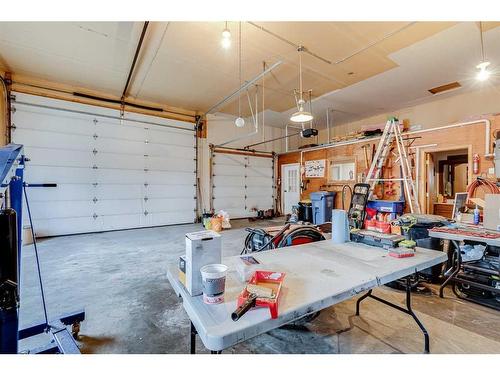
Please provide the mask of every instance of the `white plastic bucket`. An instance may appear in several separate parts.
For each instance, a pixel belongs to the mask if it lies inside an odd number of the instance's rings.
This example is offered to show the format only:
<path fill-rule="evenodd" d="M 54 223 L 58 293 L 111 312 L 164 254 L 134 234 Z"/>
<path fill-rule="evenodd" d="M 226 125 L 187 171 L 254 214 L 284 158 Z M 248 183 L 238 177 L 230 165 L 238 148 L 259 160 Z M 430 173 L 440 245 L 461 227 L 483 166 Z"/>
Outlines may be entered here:
<path fill-rule="evenodd" d="M 210 264 L 202 267 L 200 270 L 202 277 L 203 299 L 205 303 L 210 304 L 219 304 L 224 302 L 225 283 L 226 275 L 228 267 L 222 264 Z"/>

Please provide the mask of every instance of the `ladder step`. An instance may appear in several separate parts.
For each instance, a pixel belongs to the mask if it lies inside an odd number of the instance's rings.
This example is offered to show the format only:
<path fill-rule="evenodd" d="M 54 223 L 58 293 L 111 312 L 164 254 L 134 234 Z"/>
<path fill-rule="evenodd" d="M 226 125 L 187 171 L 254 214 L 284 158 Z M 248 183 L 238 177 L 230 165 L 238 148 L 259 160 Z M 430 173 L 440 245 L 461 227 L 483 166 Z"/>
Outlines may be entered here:
<path fill-rule="evenodd" d="M 365 180 L 370 181 L 405 181 L 405 179 L 401 178 L 385 179 L 381 178 L 375 179 L 370 178 Z M 408 179 L 407 180 L 408 182 Z"/>

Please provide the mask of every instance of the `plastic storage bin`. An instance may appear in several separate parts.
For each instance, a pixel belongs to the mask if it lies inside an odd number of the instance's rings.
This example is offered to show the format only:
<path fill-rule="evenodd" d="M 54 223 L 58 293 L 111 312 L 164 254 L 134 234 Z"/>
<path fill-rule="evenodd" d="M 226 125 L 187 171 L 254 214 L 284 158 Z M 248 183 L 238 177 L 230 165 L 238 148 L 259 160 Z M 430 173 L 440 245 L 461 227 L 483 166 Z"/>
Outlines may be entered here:
<path fill-rule="evenodd" d="M 403 214 L 405 202 L 403 201 L 376 200 L 370 200 L 367 204 L 367 208 L 373 209 L 379 212 L 390 213 L 391 220 L 396 218 L 398 216 Z"/>
<path fill-rule="evenodd" d="M 310 193 L 312 207 L 313 224 L 318 225 L 322 224 L 326 222 L 330 222 L 332 217 L 332 211 L 334 207 L 335 198 L 336 192 L 321 191 Z"/>

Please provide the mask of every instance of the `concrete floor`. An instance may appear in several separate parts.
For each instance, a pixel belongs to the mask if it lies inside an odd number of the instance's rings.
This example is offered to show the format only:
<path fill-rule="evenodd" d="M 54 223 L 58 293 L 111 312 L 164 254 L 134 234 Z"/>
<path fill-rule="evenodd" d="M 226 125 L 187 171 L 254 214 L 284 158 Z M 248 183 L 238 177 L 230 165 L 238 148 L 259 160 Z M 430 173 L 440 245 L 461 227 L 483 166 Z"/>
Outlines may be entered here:
<path fill-rule="evenodd" d="M 184 250 L 184 233 L 202 229 L 199 224 L 153 228 L 51 238 L 38 241 L 49 319 L 63 312 L 73 311 L 79 307 L 85 307 L 87 317 L 81 328 L 79 343 L 82 353 L 189 353 L 189 320 L 166 278 L 166 264 L 177 261 Z M 423 349 L 423 337 L 411 318 L 372 300 L 363 301 L 361 317 L 354 316 L 355 298 L 322 311 L 319 317 L 301 330 L 277 329 L 229 349 L 224 353 L 420 353 Z M 414 309 L 428 329 L 431 339 L 431 352 L 436 353 L 500 353 L 500 312 L 457 299 L 447 290 L 447 299 L 440 299 L 435 294 L 414 296 Z M 22 300 L 20 318 L 22 326 L 43 318 L 43 314 L 36 270 L 33 246 L 23 248 L 21 296 Z M 223 232 L 223 256 L 239 254 L 245 235 L 244 226 L 278 225 L 278 221 L 252 223 L 242 220 L 233 222 L 233 229 Z M 396 303 L 404 303 L 404 293 L 383 287 L 375 289 L 375 293 Z M 21 349 L 42 343 L 43 337 L 21 343 Z M 207 353 L 198 339 L 198 352 Z"/>

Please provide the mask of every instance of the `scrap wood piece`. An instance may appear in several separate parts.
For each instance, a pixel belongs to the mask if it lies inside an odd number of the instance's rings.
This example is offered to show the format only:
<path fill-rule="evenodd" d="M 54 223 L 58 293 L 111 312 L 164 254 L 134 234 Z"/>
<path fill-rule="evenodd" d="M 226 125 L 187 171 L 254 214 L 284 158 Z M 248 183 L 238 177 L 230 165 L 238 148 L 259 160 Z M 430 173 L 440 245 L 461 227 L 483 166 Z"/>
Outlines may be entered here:
<path fill-rule="evenodd" d="M 472 231 L 460 229 L 447 228 L 443 227 L 434 227 L 436 228 L 429 229 L 429 231 L 434 232 L 440 232 L 465 236 L 476 237 L 491 239 L 496 239 L 500 238 L 500 233 L 484 232 Z"/>

